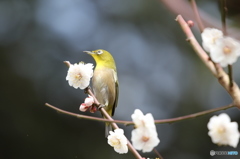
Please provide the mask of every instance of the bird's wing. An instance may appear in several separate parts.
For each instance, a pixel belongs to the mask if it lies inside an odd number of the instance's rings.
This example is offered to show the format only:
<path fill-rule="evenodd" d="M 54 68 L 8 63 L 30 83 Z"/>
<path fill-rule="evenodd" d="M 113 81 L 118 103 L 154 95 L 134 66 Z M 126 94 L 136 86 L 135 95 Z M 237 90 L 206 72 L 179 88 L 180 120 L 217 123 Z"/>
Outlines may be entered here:
<path fill-rule="evenodd" d="M 119 90 L 119 86 L 118 82 L 117 73 L 114 69 L 113 71 L 113 73 L 115 84 L 115 100 L 113 106 L 112 113 L 112 117 L 114 115 L 115 109 L 117 106 L 118 102 Z"/>

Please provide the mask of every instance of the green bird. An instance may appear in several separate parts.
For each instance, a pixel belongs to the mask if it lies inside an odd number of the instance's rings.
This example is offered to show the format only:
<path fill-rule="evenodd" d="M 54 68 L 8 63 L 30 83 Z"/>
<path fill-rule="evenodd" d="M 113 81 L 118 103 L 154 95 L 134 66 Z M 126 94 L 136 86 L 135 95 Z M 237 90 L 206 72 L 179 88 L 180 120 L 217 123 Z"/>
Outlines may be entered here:
<path fill-rule="evenodd" d="M 111 54 L 107 51 L 106 50 L 98 49 L 99 50 L 89 51 L 84 51 L 93 57 L 96 63 L 96 67 L 95 67 L 93 76 L 92 81 L 92 86 L 94 94 L 97 99 L 101 104 L 105 105 L 104 108 L 109 115 L 113 117 L 116 106 L 117 107 L 119 91 L 117 73 L 116 67 L 114 59 Z M 106 138 L 109 134 L 109 131 L 111 131 L 112 127 L 110 123 L 106 123 L 105 134 Z"/>

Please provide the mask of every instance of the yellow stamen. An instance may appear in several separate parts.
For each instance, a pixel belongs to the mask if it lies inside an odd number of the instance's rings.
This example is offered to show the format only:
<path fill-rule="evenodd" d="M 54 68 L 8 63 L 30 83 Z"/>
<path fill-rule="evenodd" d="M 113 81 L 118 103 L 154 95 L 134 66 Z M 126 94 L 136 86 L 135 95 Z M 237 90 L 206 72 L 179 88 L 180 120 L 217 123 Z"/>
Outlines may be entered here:
<path fill-rule="evenodd" d="M 222 126 L 218 128 L 218 133 L 222 134 L 223 133 L 225 132 L 225 128 Z"/>
<path fill-rule="evenodd" d="M 120 144 L 120 141 L 119 140 L 115 138 L 115 139 L 112 140 L 112 145 L 114 145 L 115 146 Z"/>
<path fill-rule="evenodd" d="M 79 81 L 82 77 L 80 73 L 76 75 L 75 74 L 75 78 L 79 79 Z"/>
<path fill-rule="evenodd" d="M 226 55 L 231 53 L 233 51 L 227 46 L 223 48 L 224 55 L 225 53 Z"/>
<path fill-rule="evenodd" d="M 143 136 L 142 139 L 142 141 L 147 142 L 149 139 L 149 137 Z"/>

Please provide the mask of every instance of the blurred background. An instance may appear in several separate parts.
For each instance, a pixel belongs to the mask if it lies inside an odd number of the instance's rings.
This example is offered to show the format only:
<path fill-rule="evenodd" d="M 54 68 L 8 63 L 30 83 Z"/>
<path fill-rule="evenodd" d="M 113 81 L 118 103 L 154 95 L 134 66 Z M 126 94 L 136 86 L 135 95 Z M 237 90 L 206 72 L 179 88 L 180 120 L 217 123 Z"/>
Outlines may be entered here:
<path fill-rule="evenodd" d="M 47 102 L 59 108 L 75 113 L 101 117 L 100 113 L 84 113 L 79 111 L 79 106 L 84 100 L 86 96 L 82 90 L 71 87 L 67 84 L 66 77 L 68 68 L 62 62 L 66 60 L 75 63 L 82 61 L 95 64 L 93 59 L 88 55 L 82 52 L 86 50 L 105 49 L 112 53 L 117 64 L 120 87 L 119 101 L 114 118 L 121 120 L 131 120 L 131 115 L 137 108 L 142 110 L 144 114 L 152 113 L 155 119 L 163 119 L 176 117 L 226 105 L 232 102 L 230 97 L 196 55 L 190 45 L 185 41 L 186 37 L 175 20 L 177 14 L 183 14 L 186 21 L 193 13 L 188 1 L 175 1 L 174 6 L 167 6 L 166 1 L 154 0 L 100 0 L 0 0 L 0 43 L 1 95 L 0 118 L 1 125 L 0 159 L 7 159 L 56 159 L 81 159 L 90 158 L 129 159 L 135 157 L 130 153 L 122 155 L 116 153 L 104 137 L 104 123 L 71 117 L 57 112 L 43 105 Z M 211 116 L 226 112 L 232 120 L 240 123 L 240 112 L 236 107 L 231 109 L 192 119 L 172 124 L 157 124 L 158 135 L 161 141 L 156 148 L 164 158 L 170 159 L 239 158 L 239 156 L 210 156 L 210 150 L 221 151 L 240 151 L 240 146 L 235 149 L 228 146 L 219 147 L 212 143 L 208 135 L 207 124 Z M 207 1 L 198 2 L 198 6 L 204 14 L 209 15 L 220 24 L 220 14 L 217 0 Z M 228 22 L 228 27 L 238 30 L 240 25 L 239 20 L 239 1 L 233 0 L 227 2 L 229 7 Z M 240 85 L 240 61 L 234 64 L 234 79 Z M 130 139 L 133 126 L 118 125 L 125 130 L 126 136 Z M 195 23 L 193 31 L 201 44 L 200 33 Z M 153 153 L 141 153 L 143 157 L 153 158 L 157 156 Z M 179 10 L 171 10 L 175 5 Z M 187 11 L 184 15 L 181 11 Z"/>

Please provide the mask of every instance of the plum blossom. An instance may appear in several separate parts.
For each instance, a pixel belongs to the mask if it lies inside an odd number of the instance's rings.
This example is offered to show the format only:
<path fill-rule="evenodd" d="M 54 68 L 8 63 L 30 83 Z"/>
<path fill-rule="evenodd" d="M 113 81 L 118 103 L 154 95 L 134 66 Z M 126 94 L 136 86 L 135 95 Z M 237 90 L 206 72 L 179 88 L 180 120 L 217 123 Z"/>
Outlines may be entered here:
<path fill-rule="evenodd" d="M 210 52 L 210 56 L 212 60 L 216 63 L 219 63 L 222 67 L 226 67 L 227 65 L 231 65 L 236 62 L 238 58 L 240 55 L 240 45 L 239 41 L 236 40 L 230 37 L 224 37 L 216 40 L 215 45 L 211 48 Z"/>
<path fill-rule="evenodd" d="M 144 152 L 148 152 L 152 151 L 154 147 L 155 147 L 159 144 L 160 140 L 159 140 L 155 125 L 153 116 L 149 113 L 145 115 L 144 116 L 140 109 L 136 109 L 132 115 L 132 119 L 135 125 L 135 129 L 132 131 L 132 135 L 131 140 L 134 148 L 138 149 L 136 150 L 141 150 Z"/>
<path fill-rule="evenodd" d="M 208 134 L 211 138 L 213 143 L 220 145 L 228 145 L 233 147 L 236 148 L 238 144 L 239 140 L 240 134 L 238 130 L 238 126 L 237 122 L 231 122 L 231 120 L 229 116 L 227 114 L 223 113 L 218 116 L 215 116 L 211 117 L 209 122 L 207 125 L 207 126 L 209 130 Z"/>
<path fill-rule="evenodd" d="M 113 131 L 109 131 L 109 135 L 110 134 L 107 138 L 108 140 L 108 144 L 113 147 L 114 147 L 114 149 L 117 153 L 122 154 L 127 153 L 128 151 L 127 142 L 127 138 L 125 137 L 123 129 L 115 129 L 113 133 Z"/>
<path fill-rule="evenodd" d="M 75 88 L 75 89 L 79 88 L 81 89 L 85 89 L 88 85 L 89 87 L 91 77 L 93 76 L 93 64 L 89 63 L 85 64 L 82 62 L 81 62 L 78 64 L 75 63 L 73 66 L 71 63 L 66 77 L 66 80 L 68 80 L 69 85 Z"/>
<path fill-rule="evenodd" d="M 205 28 L 202 33 L 201 36 L 203 41 L 202 44 L 204 49 L 208 52 L 210 52 L 211 48 L 215 45 L 216 40 L 223 37 L 223 35 L 222 31 L 214 28 Z"/>

